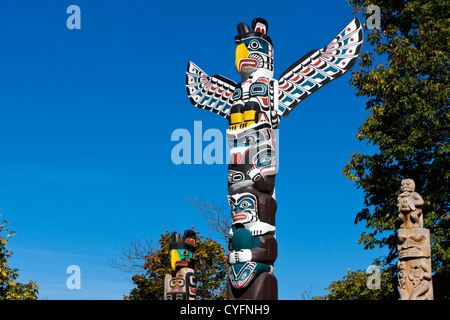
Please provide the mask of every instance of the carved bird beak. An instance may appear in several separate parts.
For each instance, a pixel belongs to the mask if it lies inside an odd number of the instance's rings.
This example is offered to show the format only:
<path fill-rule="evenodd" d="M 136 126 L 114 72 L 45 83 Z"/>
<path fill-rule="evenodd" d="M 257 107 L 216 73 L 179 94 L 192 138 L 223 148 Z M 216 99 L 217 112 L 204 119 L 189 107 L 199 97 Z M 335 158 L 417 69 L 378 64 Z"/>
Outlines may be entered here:
<path fill-rule="evenodd" d="M 236 61 L 235 59 L 236 66 L 238 73 L 241 73 L 242 70 L 241 69 L 240 61 L 243 59 L 247 59 L 249 55 L 250 52 L 249 51 L 244 43 L 240 43 L 236 48 Z"/>
<path fill-rule="evenodd" d="M 172 249 L 170 253 L 171 259 L 171 266 L 173 270 L 176 270 L 176 262 L 180 260 L 181 259 L 177 250 L 176 249 Z"/>

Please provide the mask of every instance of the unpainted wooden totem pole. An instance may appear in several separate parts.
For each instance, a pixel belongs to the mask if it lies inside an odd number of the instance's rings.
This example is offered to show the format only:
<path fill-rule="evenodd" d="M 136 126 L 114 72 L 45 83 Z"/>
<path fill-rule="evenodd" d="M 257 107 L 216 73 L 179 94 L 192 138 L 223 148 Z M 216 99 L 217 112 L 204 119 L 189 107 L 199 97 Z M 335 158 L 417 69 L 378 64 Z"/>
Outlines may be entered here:
<path fill-rule="evenodd" d="M 238 83 L 219 75 L 209 76 L 192 62 L 188 63 L 186 78 L 187 93 L 192 104 L 198 108 L 208 110 L 228 120 L 227 140 L 230 147 L 231 159 L 228 169 L 228 198 L 231 209 L 232 222 L 229 245 L 230 278 L 227 287 L 227 298 L 231 300 L 240 299 L 261 300 L 278 298 L 277 280 L 274 274 L 274 263 L 277 257 L 277 248 L 275 218 L 277 207 L 275 196 L 275 176 L 277 172 L 276 139 L 275 132 L 279 125 L 281 116 L 285 117 L 302 101 L 317 90 L 347 72 L 354 64 L 361 50 L 363 38 L 361 24 L 357 18 L 352 21 L 324 48 L 312 50 L 288 68 L 278 80 L 274 79 L 274 45 L 268 34 L 268 22 L 261 18 L 255 18 L 250 26 L 244 23 L 237 24 L 235 65 L 242 81 Z"/>
<path fill-rule="evenodd" d="M 397 246 L 399 256 L 398 265 L 398 291 L 400 300 L 433 300 L 432 272 L 431 263 L 430 233 L 428 229 L 423 228 L 423 215 L 421 207 L 424 203 L 422 197 L 415 191 L 415 182 L 411 179 L 404 179 L 401 183 L 401 188 L 402 192 L 398 197 L 398 205 L 399 217 L 402 223 L 398 231 Z"/>
<path fill-rule="evenodd" d="M 171 241 L 169 245 L 171 265 L 173 272 L 165 275 L 164 284 L 164 300 L 196 300 L 196 285 L 197 281 L 194 272 L 195 257 L 196 235 L 193 230 L 186 230 L 182 238 L 178 232 L 172 232 L 171 237 Z"/>

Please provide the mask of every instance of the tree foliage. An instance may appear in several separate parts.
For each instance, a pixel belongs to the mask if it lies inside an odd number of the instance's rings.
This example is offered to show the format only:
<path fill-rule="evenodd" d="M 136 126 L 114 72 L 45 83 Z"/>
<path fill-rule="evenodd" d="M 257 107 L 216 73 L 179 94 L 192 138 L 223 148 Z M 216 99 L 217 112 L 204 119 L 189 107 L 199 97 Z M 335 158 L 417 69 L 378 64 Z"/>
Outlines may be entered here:
<path fill-rule="evenodd" d="M 194 269 L 197 280 L 197 299 L 224 299 L 226 295 L 227 264 L 228 260 L 224 252 L 223 247 L 214 240 L 197 235 L 196 244 L 196 255 L 198 260 Z M 163 299 L 163 284 L 165 275 L 172 272 L 170 265 L 170 254 L 169 250 L 170 236 L 169 232 L 162 234 L 158 242 L 159 248 L 147 253 L 142 272 L 132 276 L 132 280 L 136 287 L 132 289 L 129 295 L 124 297 L 124 299 L 135 300 L 156 300 Z"/>
<path fill-rule="evenodd" d="M 366 30 L 367 41 L 373 48 L 373 52 L 367 51 L 361 55 L 360 70 L 352 72 L 351 86 L 358 90 L 356 95 L 368 98 L 366 108 L 371 113 L 359 128 L 358 139 L 377 147 L 378 151 L 371 155 L 354 152 L 342 173 L 364 191 L 365 207 L 356 215 L 355 223 L 365 222 L 369 231 L 361 234 L 359 241 L 365 248 L 386 247 L 390 250 L 385 262 L 392 263 L 397 254 L 395 232 L 399 225 L 396 203 L 402 178 L 410 178 L 415 181 L 416 189 L 424 199 L 424 227 L 430 229 L 431 235 L 435 298 L 450 298 L 449 287 L 450 262 L 449 233 L 450 216 L 448 212 L 449 202 L 449 112 L 448 103 L 450 87 L 449 82 L 450 5 L 448 0 L 348 0 L 355 12 L 365 13 L 369 5 L 379 6 L 381 14 L 381 29 Z"/>
<path fill-rule="evenodd" d="M 366 282 L 373 282 L 372 278 L 374 274 L 359 270 L 355 271 L 348 270 L 348 271 L 342 280 L 333 281 L 328 288 L 324 289 L 330 292 L 330 293 L 321 297 L 313 297 L 314 300 L 391 300 L 396 299 L 396 293 L 395 284 L 397 283 L 395 273 L 392 267 L 388 268 L 380 268 L 379 279 L 379 287 L 370 288 Z"/>
<path fill-rule="evenodd" d="M 10 237 L 15 235 L 15 231 L 10 230 L 6 227 L 8 223 L 7 220 L 3 220 L 0 225 L 0 300 L 36 300 L 37 298 L 39 287 L 31 280 L 24 284 L 16 281 L 19 279 L 18 269 L 9 267 L 8 260 L 12 255 L 11 251 L 6 250 L 6 246 L 8 243 Z"/>

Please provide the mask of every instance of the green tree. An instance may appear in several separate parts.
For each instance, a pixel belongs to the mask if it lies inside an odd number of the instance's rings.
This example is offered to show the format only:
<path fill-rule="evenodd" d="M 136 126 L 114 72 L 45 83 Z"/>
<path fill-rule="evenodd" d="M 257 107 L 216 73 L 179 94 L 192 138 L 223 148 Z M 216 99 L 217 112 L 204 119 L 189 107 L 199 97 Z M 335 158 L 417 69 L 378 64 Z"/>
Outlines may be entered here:
<path fill-rule="evenodd" d="M 392 267 L 386 268 L 380 267 L 379 280 L 379 287 L 369 287 L 367 282 L 375 283 L 370 276 L 374 277 L 375 274 L 360 270 L 354 271 L 348 270 L 348 271 L 342 280 L 333 281 L 328 288 L 324 289 L 331 293 L 321 297 L 313 297 L 314 300 L 391 300 L 396 299 L 396 292 L 394 288 L 395 284 L 396 284 L 395 273 Z"/>
<path fill-rule="evenodd" d="M 31 280 L 24 284 L 16 281 L 19 278 L 18 269 L 10 268 L 8 264 L 8 259 L 13 255 L 11 251 L 6 250 L 6 246 L 8 243 L 10 237 L 15 235 L 15 232 L 6 227 L 8 223 L 7 220 L 3 220 L 0 225 L 0 300 L 36 300 L 37 298 L 39 287 Z"/>
<path fill-rule="evenodd" d="M 450 216 L 448 212 L 449 202 L 449 112 L 448 103 L 450 87 L 449 82 L 450 5 L 448 0 L 349 0 L 349 4 L 354 7 L 354 13 L 363 12 L 367 19 L 370 14 L 365 13 L 370 5 L 378 5 L 381 13 L 381 29 L 366 30 L 367 41 L 373 48 L 373 52 L 367 51 L 361 55 L 360 70 L 352 72 L 351 86 L 358 90 L 356 95 L 368 98 L 366 108 L 371 113 L 359 128 L 358 139 L 376 147 L 377 151 L 370 156 L 356 152 L 352 154 L 350 162 L 345 165 L 343 174 L 354 182 L 356 187 L 362 189 L 364 194 L 364 208 L 356 214 L 355 223 L 365 222 L 368 232 L 363 232 L 358 240 L 365 248 L 388 247 L 389 252 L 385 260 L 386 264 L 393 263 L 397 256 L 395 232 L 399 225 L 396 203 L 402 178 L 412 178 L 416 184 L 416 190 L 423 197 L 424 227 L 431 230 L 433 277 L 435 299 L 450 299 L 450 265 L 449 232 Z"/>
<path fill-rule="evenodd" d="M 227 264 L 228 260 L 224 252 L 223 247 L 214 240 L 197 235 L 196 246 L 196 252 L 197 260 L 195 269 L 195 274 L 197 278 L 197 299 L 225 299 L 226 295 Z M 162 233 L 158 242 L 159 248 L 148 251 L 145 255 L 140 252 L 139 256 L 145 256 L 145 262 L 140 272 L 132 276 L 132 280 L 136 287 L 132 289 L 129 295 L 124 297 L 124 299 L 135 300 L 154 300 L 163 299 L 163 284 L 165 275 L 171 272 L 169 250 L 170 232 Z"/>

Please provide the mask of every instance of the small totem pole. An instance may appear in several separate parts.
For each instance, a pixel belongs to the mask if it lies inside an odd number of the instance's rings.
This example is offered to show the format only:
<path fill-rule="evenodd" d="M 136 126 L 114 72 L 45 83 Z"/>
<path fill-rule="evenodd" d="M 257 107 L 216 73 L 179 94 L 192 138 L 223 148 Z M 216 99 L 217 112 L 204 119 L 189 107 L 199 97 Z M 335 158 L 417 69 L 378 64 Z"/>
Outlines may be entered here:
<path fill-rule="evenodd" d="M 398 265 L 398 291 L 400 300 L 433 300 L 431 257 L 430 234 L 428 229 L 423 228 L 423 214 L 421 208 L 424 202 L 421 196 L 415 192 L 415 182 L 411 179 L 403 179 L 401 185 L 402 192 L 398 197 L 398 205 L 399 217 L 402 223 L 398 232 L 398 240 L 397 247 L 399 256 Z"/>
<path fill-rule="evenodd" d="M 347 72 L 354 64 L 361 50 L 363 37 L 361 25 L 357 18 L 352 21 L 326 47 L 311 51 L 288 68 L 281 76 L 279 80 L 274 79 L 274 47 L 271 39 L 268 35 L 268 22 L 261 18 L 255 18 L 250 26 L 244 23 L 237 24 L 235 65 L 242 81 L 238 83 L 219 75 L 209 76 L 193 63 L 189 61 L 186 76 L 187 93 L 191 102 L 195 107 L 213 112 L 228 120 L 227 140 L 230 146 L 231 160 L 228 169 L 228 198 L 231 209 L 232 221 L 229 245 L 230 280 L 227 285 L 227 296 L 228 300 L 243 299 L 258 300 L 278 298 L 277 281 L 274 275 L 273 265 L 277 257 L 277 247 L 275 221 L 277 206 L 275 199 L 275 176 L 277 172 L 276 139 L 275 131 L 279 125 L 281 116 L 285 117 L 302 101 L 317 90 Z"/>
<path fill-rule="evenodd" d="M 176 231 L 171 234 L 171 241 L 169 245 L 171 264 L 173 270 L 172 274 L 166 274 L 164 281 L 164 300 L 196 300 L 196 278 L 194 274 L 195 252 L 196 233 L 192 230 L 186 230 L 182 238 L 180 236 Z"/>

